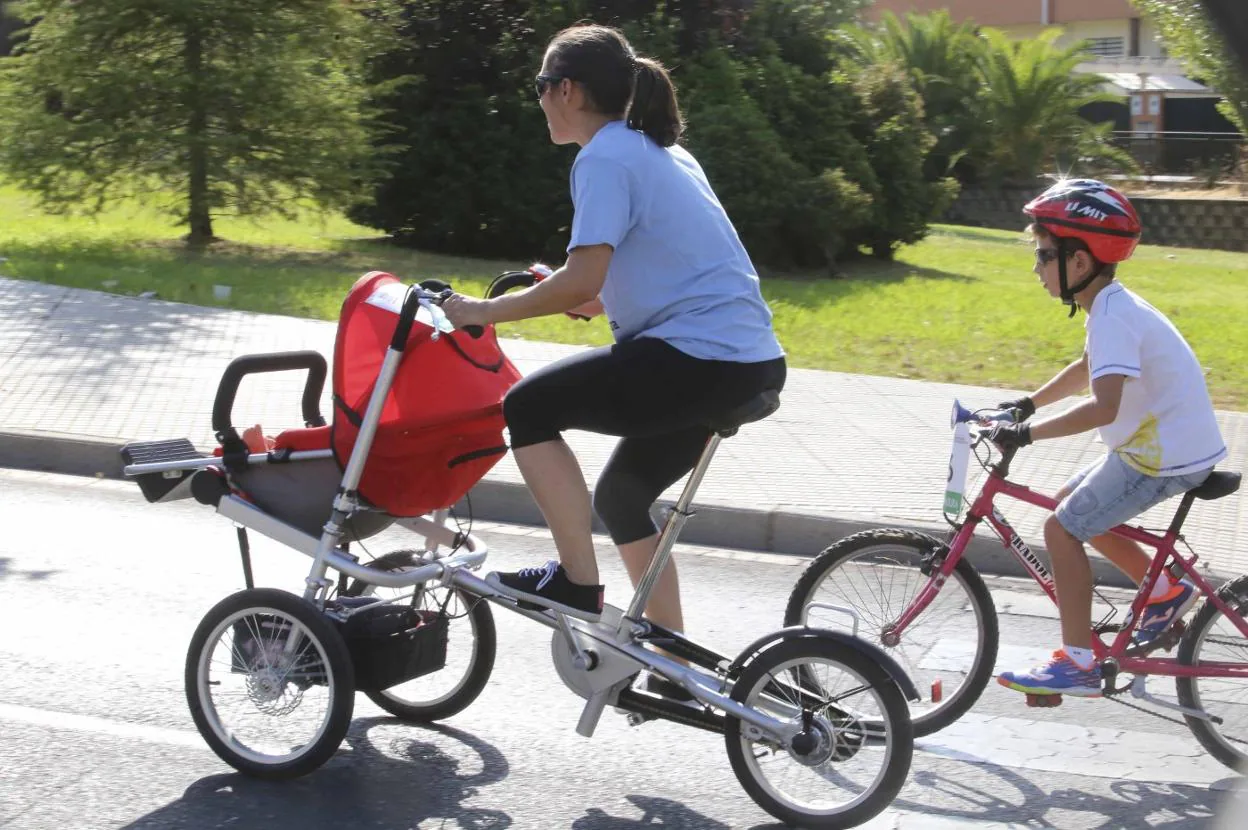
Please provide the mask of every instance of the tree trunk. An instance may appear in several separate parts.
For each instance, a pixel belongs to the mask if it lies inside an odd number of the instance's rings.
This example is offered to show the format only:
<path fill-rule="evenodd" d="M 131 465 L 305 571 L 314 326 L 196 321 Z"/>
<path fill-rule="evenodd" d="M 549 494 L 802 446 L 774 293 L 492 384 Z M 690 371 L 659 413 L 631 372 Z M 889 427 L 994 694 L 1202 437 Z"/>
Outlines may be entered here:
<path fill-rule="evenodd" d="M 206 107 L 201 91 L 203 87 L 203 49 L 202 34 L 196 22 L 192 19 L 187 25 L 186 48 L 186 68 L 189 80 L 188 86 L 189 98 L 187 102 L 189 113 L 187 129 L 188 155 L 188 207 L 187 220 L 189 231 L 186 241 L 190 247 L 202 247 L 214 241 L 209 200 L 207 138 L 207 116 Z"/>

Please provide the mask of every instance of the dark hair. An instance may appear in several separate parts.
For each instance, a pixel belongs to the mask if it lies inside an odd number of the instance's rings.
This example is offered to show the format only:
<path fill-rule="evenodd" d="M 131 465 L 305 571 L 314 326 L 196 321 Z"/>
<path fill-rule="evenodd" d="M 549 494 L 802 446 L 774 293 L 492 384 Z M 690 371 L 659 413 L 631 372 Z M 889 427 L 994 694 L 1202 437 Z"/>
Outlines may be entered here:
<path fill-rule="evenodd" d="M 675 90 L 666 69 L 656 60 L 637 56 L 623 34 L 616 28 L 593 24 L 571 26 L 558 33 L 549 46 L 549 72 L 582 84 L 594 109 L 604 114 L 625 116 L 630 128 L 642 131 L 662 147 L 670 146 L 678 142 L 684 126 L 677 103 Z"/>
<path fill-rule="evenodd" d="M 1086 253 L 1093 263 L 1093 275 L 1098 276 L 1104 276 L 1113 279 L 1116 274 L 1117 263 L 1105 263 L 1096 258 L 1085 241 L 1081 238 L 1070 236 L 1059 237 L 1048 228 L 1038 223 L 1027 226 L 1026 231 L 1036 238 L 1046 240 L 1052 240 L 1056 243 L 1059 238 L 1068 257 L 1079 251 Z"/>

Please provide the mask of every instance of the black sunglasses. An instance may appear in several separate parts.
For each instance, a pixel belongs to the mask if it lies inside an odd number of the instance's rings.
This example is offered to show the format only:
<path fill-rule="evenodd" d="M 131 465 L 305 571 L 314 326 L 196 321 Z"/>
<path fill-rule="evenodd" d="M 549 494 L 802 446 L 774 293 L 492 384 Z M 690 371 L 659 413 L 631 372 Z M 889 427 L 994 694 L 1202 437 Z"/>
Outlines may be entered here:
<path fill-rule="evenodd" d="M 1044 249 L 1046 248 L 1037 248 L 1035 251 L 1035 259 L 1042 265 L 1046 265 L 1056 261 L 1059 256 L 1059 250 L 1055 248 Z"/>
<path fill-rule="evenodd" d="M 535 90 L 538 98 L 543 97 L 548 88 L 553 84 L 556 84 L 564 80 L 572 80 L 566 76 L 550 74 L 538 74 L 535 79 Z"/>

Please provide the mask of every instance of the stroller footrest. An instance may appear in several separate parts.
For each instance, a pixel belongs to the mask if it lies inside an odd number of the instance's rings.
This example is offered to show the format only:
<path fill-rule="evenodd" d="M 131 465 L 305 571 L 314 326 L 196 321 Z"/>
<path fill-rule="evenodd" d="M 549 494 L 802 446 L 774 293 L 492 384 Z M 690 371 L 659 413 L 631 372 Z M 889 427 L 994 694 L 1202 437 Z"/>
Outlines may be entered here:
<path fill-rule="evenodd" d="M 187 438 L 152 441 L 131 442 L 121 448 L 120 453 L 125 465 L 194 461 L 208 456 L 196 449 Z M 194 469 L 173 469 L 134 475 L 135 479 L 148 502 L 169 501 L 186 498 L 191 495 L 189 484 Z"/>

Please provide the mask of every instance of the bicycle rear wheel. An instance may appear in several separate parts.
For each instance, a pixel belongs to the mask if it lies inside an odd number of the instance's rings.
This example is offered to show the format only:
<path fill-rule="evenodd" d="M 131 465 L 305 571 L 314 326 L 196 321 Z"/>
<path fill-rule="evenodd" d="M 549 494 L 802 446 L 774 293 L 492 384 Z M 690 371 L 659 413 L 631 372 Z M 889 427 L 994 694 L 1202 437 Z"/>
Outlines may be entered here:
<path fill-rule="evenodd" d="M 1219 761 L 1242 772 L 1248 764 L 1248 679 L 1217 677 L 1181 677 L 1176 679 L 1178 698 L 1181 705 L 1202 710 L 1223 720 L 1220 724 L 1186 715 L 1185 720 L 1198 741 Z M 1177 658 L 1182 665 L 1198 665 L 1203 661 L 1237 663 L 1248 667 L 1248 642 L 1232 621 L 1207 600 L 1195 616 L 1180 642 Z M 1243 618 L 1248 614 L 1248 574 L 1223 586 L 1219 591 L 1221 598 Z"/>
<path fill-rule="evenodd" d="M 965 558 L 959 561 L 948 581 L 924 612 L 908 626 L 895 646 L 887 643 L 887 627 L 897 620 L 930 579 L 922 571 L 923 558 L 944 544 L 930 535 L 899 529 L 874 529 L 844 538 L 825 550 L 809 564 L 791 593 L 785 615 L 785 626 L 808 624 L 816 627 L 843 628 L 847 617 L 827 609 L 810 608 L 811 602 L 852 608 L 860 615 L 863 626 L 857 634 L 881 646 L 898 661 L 919 690 L 920 699 L 909 703 L 916 737 L 927 736 L 953 723 L 975 704 L 992 676 L 998 648 L 998 622 L 991 596 L 981 577 Z"/>
<path fill-rule="evenodd" d="M 891 803 L 906 780 L 912 758 L 914 737 L 903 694 L 887 672 L 867 655 L 850 646 L 823 636 L 790 636 L 754 657 L 733 685 L 731 699 L 782 721 L 798 720 L 804 730 L 786 746 L 764 737 L 750 738 L 750 728 L 731 715 L 725 718 L 725 741 L 730 763 L 744 790 L 767 812 L 791 825 L 808 828 L 842 828 L 856 826 L 877 815 Z"/>

